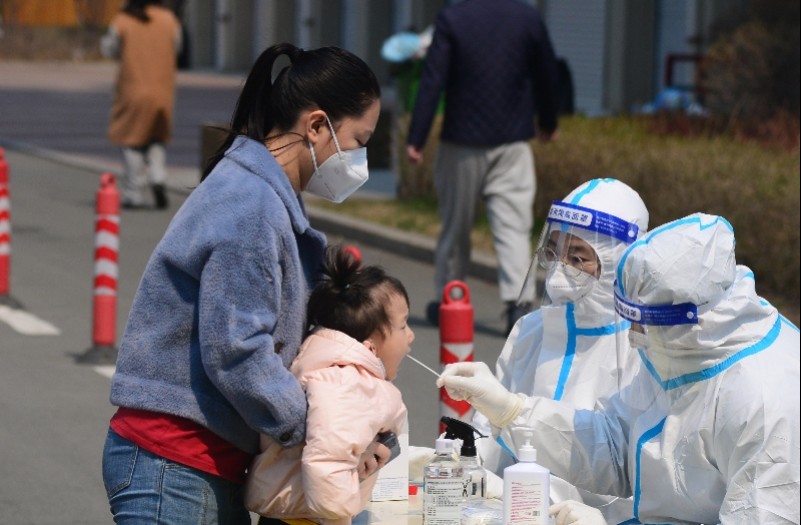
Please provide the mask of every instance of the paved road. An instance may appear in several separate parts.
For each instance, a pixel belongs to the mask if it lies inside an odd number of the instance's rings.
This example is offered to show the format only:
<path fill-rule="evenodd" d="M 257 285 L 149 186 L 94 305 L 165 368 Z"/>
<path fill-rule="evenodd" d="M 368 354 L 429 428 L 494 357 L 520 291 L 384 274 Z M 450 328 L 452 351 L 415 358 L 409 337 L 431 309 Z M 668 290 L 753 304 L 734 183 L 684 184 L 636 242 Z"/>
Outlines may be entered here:
<path fill-rule="evenodd" d="M 91 346 L 94 198 L 101 171 L 118 169 L 117 151 L 106 144 L 104 133 L 110 80 L 108 67 L 55 65 L 30 68 L 15 64 L 11 76 L 6 64 L 0 63 L 0 144 L 4 145 L 11 173 L 12 231 L 11 296 L 22 304 L 22 310 L 0 309 L 0 435 L 0 524 L 97 524 L 110 522 L 100 474 L 100 456 L 108 420 L 114 409 L 108 403 L 109 375 L 114 369 L 75 364 L 75 359 Z M 182 116 L 180 96 L 177 114 L 183 130 L 170 158 L 173 184 L 171 208 L 165 212 L 123 212 L 121 219 L 117 335 L 122 334 L 127 313 L 146 260 L 188 190 L 181 185 L 197 176 L 197 127 L 202 117 L 228 114 L 232 96 L 237 84 L 230 78 L 207 77 L 211 87 L 198 86 L 201 77 L 183 73 L 184 82 L 197 91 L 195 101 L 205 107 L 186 108 L 198 121 Z M 439 332 L 424 321 L 423 313 L 433 278 L 430 262 L 418 238 L 404 247 L 409 257 L 371 246 L 382 232 L 359 233 L 357 229 L 339 227 L 336 219 L 320 221 L 332 241 L 350 242 L 361 250 L 366 262 L 381 264 L 407 284 L 412 301 L 412 325 L 417 334 L 414 355 L 434 368 L 439 366 Z M 439 403 L 432 375 L 408 360 L 396 381 L 410 410 L 411 444 L 431 445 L 436 436 Z M 492 363 L 503 342 L 503 321 L 498 310 L 497 288 L 487 280 L 467 280 L 476 312 L 475 357 Z M 31 326 L 31 319 L 18 319 L 27 314 L 57 335 L 30 335 L 18 332 L 19 326 Z"/>
<path fill-rule="evenodd" d="M 79 63 L 43 62 L 0 62 L 0 144 L 21 149 L 45 148 L 48 154 L 59 158 L 66 157 L 71 163 L 97 169 L 121 170 L 121 154 L 118 148 L 108 142 L 106 136 L 116 65 L 111 62 Z M 204 124 L 225 122 L 229 120 L 244 79 L 244 75 L 180 71 L 178 75 L 173 140 L 168 146 L 168 184 L 176 191 L 184 190 L 197 182 L 200 151 L 201 128 Z M 389 170 L 376 170 L 364 188 L 368 193 L 394 194 L 394 178 Z"/>

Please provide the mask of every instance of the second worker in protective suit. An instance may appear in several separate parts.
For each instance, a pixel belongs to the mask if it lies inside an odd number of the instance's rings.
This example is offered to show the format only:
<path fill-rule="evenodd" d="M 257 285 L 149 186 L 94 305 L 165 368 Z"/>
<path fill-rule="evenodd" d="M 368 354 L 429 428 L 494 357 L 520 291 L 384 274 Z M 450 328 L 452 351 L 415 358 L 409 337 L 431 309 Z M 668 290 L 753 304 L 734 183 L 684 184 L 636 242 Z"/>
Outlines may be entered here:
<path fill-rule="evenodd" d="M 496 364 L 495 375 L 509 391 L 566 402 L 578 409 L 592 410 L 605 398 L 615 395 L 622 386 L 628 385 L 639 368 L 640 358 L 627 347 L 618 348 L 616 334 L 627 334 L 629 322 L 615 318 L 613 287 L 616 266 L 626 248 L 648 231 L 649 212 L 637 192 L 619 180 L 606 178 L 591 180 L 579 186 L 562 200 L 553 203 L 524 289 L 521 293 L 521 301 L 530 301 L 533 295 L 541 295 L 540 308 L 520 319 L 511 332 Z M 577 500 L 602 509 L 607 520 L 616 523 L 631 516 L 631 499 L 602 496 L 581 490 L 558 478 L 551 478 L 551 501 Z M 494 440 L 482 439 L 477 442 L 486 469 L 498 475 L 515 461 L 511 451 L 504 451 Z M 490 422 L 480 413 L 475 413 L 474 426 L 484 434 L 491 434 Z M 491 495 L 497 495 L 498 478 L 490 477 Z M 536 291 L 539 282 L 545 284 L 545 291 Z"/>
<path fill-rule="evenodd" d="M 600 494 L 633 496 L 632 523 L 799 523 L 799 330 L 756 293 L 753 272 L 735 263 L 735 240 L 732 226 L 723 217 L 695 214 L 659 227 L 633 244 L 625 251 L 616 270 L 615 307 L 621 318 L 634 323 L 627 335 L 643 363 L 632 383 L 591 411 L 541 395 L 514 394 L 501 384 L 485 364 L 464 362 L 448 366 L 438 381 L 454 399 L 466 399 L 492 423 L 493 432 L 513 449 L 520 429 L 532 430 L 539 462 L 578 487 Z M 605 524 L 599 513 L 570 500 L 559 505 L 557 524 L 572 523 L 581 515 L 583 525 Z"/>

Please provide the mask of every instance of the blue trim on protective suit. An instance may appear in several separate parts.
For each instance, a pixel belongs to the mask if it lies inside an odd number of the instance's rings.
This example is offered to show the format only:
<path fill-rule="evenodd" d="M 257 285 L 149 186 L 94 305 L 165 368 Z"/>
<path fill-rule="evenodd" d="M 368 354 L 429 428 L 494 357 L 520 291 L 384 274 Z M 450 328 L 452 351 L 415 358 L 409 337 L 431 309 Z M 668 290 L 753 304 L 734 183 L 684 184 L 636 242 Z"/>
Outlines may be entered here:
<path fill-rule="evenodd" d="M 608 325 L 592 328 L 577 328 L 576 330 L 577 334 L 582 336 L 597 337 L 605 335 L 612 335 L 623 330 L 629 329 L 631 325 L 630 321 L 624 320 L 616 324 L 614 323 Z"/>
<path fill-rule="evenodd" d="M 564 387 L 571 369 L 576 350 L 576 343 L 577 339 L 576 332 L 576 325 L 574 311 L 576 306 L 572 303 L 567 303 L 565 317 L 567 333 L 567 337 L 565 353 L 556 387 L 554 393 L 554 400 L 560 401 L 564 392 Z"/>
<path fill-rule="evenodd" d="M 581 199 L 586 195 L 592 192 L 599 184 L 601 180 L 595 179 L 590 181 L 585 189 L 575 195 L 571 202 L 573 204 L 578 204 Z M 610 179 L 601 179 L 606 181 Z"/>
<path fill-rule="evenodd" d="M 665 391 L 673 389 L 686 384 L 703 381 L 717 375 L 748 356 L 753 355 L 771 346 L 776 340 L 781 330 L 781 324 L 788 321 L 779 316 L 773 326 L 760 341 L 740 351 L 714 366 L 697 372 L 687 374 L 668 380 L 662 380 L 659 376 L 653 365 L 646 357 L 642 349 L 638 349 L 641 358 L 651 374 Z M 642 434 L 637 443 L 634 500 L 634 513 L 636 521 L 630 520 L 624 523 L 639 524 L 639 502 L 641 493 L 640 480 L 641 451 L 644 443 L 661 433 L 666 417 L 656 426 Z"/>
<path fill-rule="evenodd" d="M 747 278 L 755 281 L 755 276 L 752 270 L 743 275 L 743 279 Z M 765 299 L 760 297 L 759 302 L 761 306 L 770 306 L 770 303 L 766 300 Z"/>
<path fill-rule="evenodd" d="M 717 364 L 708 368 L 666 380 L 661 379 L 653 364 L 646 357 L 642 349 L 638 349 L 641 358 L 645 364 L 647 369 L 665 391 L 671 390 L 687 384 L 706 380 L 726 370 L 739 361 L 751 355 L 758 353 L 772 345 L 777 339 L 781 329 L 782 318 L 779 316 L 773 326 L 768 332 L 762 340 L 748 347 L 743 349 Z"/>
<path fill-rule="evenodd" d="M 567 303 L 565 318 L 567 334 L 566 348 L 554 394 L 553 399 L 558 401 L 563 398 L 565 386 L 570 374 L 577 347 L 577 341 L 579 336 L 595 337 L 614 334 L 624 329 L 628 329 L 631 325 L 628 321 L 590 328 L 577 328 L 574 313 L 575 307 L 574 303 Z"/>
<path fill-rule="evenodd" d="M 644 524 L 636 518 L 632 518 L 625 521 L 619 523 L 618 525 L 671 525 L 670 523 L 656 524 Z"/>
<path fill-rule="evenodd" d="M 514 460 L 516 463 L 518 460 L 516 454 L 507 446 L 500 435 L 496 436 L 496 441 L 502 449 L 508 453 Z"/>
<path fill-rule="evenodd" d="M 792 322 L 785 317 L 783 315 L 779 314 L 780 320 L 792 329 L 797 332 L 799 332 L 799 328 L 795 326 Z"/>
<path fill-rule="evenodd" d="M 643 433 L 637 442 L 635 462 L 635 481 L 634 496 L 633 511 L 635 518 L 639 521 L 639 506 L 641 494 L 640 478 L 641 458 L 641 452 L 644 444 L 661 432 L 666 420 L 666 416 L 655 426 Z"/>

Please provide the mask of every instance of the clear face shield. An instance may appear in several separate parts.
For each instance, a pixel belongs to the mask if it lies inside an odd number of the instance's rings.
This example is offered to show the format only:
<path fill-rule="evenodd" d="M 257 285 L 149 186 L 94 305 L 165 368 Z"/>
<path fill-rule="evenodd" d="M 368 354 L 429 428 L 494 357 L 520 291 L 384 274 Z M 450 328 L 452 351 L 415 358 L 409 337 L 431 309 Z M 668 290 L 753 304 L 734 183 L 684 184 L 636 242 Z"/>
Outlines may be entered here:
<path fill-rule="evenodd" d="M 662 380 L 667 380 L 677 375 L 682 360 L 675 352 L 681 352 L 681 337 L 697 329 L 698 321 L 698 307 L 691 303 L 659 305 L 642 305 L 624 297 L 624 293 L 615 282 L 615 310 L 620 322 L 630 322 L 630 330 L 617 333 L 618 356 L 625 352 L 638 352 L 652 373 L 656 373 Z"/>
<path fill-rule="evenodd" d="M 614 269 L 612 261 L 604 261 L 604 252 L 611 258 L 614 246 L 633 242 L 638 236 L 637 226 L 605 213 L 560 201 L 554 201 L 550 209 L 546 224 L 542 232 L 518 302 L 530 302 L 536 298 L 539 306 L 575 303 L 590 294 L 600 279 L 605 278 L 612 282 Z"/>

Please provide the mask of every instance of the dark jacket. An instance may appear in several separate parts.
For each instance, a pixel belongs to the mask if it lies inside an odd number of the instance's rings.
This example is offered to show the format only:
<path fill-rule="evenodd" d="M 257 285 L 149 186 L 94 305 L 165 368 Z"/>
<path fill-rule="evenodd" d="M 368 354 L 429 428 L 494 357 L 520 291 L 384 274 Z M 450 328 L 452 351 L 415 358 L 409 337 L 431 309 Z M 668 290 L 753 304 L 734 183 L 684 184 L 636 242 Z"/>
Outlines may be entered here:
<path fill-rule="evenodd" d="M 466 0 L 442 10 L 437 17 L 433 39 L 426 57 L 407 142 L 420 150 L 426 142 L 440 95 L 444 89 L 446 103 L 441 139 L 467 146 L 493 146 L 532 138 L 535 134 L 534 125 L 535 105 L 537 110 L 538 125 L 542 130 L 553 131 L 557 128 L 557 67 L 555 55 L 543 20 L 536 8 L 517 0 Z"/>

